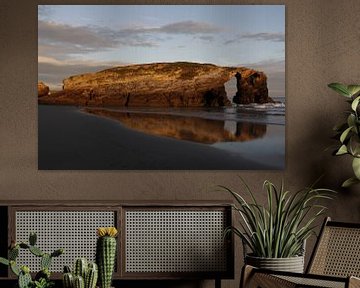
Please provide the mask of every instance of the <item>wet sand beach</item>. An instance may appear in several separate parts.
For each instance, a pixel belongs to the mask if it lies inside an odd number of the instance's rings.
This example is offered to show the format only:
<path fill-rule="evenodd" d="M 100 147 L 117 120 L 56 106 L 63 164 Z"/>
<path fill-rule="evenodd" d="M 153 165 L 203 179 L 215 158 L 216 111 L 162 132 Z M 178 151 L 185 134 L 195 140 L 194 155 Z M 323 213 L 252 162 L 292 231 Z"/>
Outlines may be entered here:
<path fill-rule="evenodd" d="M 144 133 L 127 127 L 118 121 L 104 117 L 89 114 L 76 107 L 66 106 L 39 105 L 39 132 L 38 155 L 38 168 L 42 170 L 154 170 L 270 170 L 284 169 L 284 146 L 282 142 L 284 138 L 284 127 L 273 127 L 269 129 L 265 137 L 254 141 L 256 149 L 264 147 L 257 158 L 252 161 L 252 157 L 256 156 L 254 149 L 245 148 L 252 153 L 243 155 L 236 150 L 244 144 L 248 146 L 253 141 L 236 143 L 236 149 L 233 142 L 218 143 L 211 145 Z M 270 144 L 275 147 L 265 147 Z"/>

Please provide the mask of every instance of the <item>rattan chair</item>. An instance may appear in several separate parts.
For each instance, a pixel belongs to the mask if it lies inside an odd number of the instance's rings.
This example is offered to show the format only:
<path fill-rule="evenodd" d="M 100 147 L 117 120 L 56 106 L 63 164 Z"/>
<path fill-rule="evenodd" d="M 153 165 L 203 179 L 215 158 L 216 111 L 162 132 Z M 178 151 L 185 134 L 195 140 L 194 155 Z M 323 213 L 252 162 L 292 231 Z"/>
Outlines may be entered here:
<path fill-rule="evenodd" d="M 333 222 L 330 218 L 326 218 L 323 225 L 305 274 L 273 271 L 255 268 L 248 265 L 244 266 L 241 279 L 240 287 L 244 288 L 248 288 L 300 287 L 314 287 L 351 288 L 360 287 L 360 224 L 351 223 Z"/>

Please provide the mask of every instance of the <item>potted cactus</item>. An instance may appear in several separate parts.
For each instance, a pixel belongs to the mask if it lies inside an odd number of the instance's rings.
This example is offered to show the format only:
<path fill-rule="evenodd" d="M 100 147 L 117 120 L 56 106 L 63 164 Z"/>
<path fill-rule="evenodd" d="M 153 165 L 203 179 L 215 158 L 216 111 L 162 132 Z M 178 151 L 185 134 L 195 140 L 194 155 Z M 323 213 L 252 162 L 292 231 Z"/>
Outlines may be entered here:
<path fill-rule="evenodd" d="M 118 233 L 117 229 L 114 227 L 101 227 L 97 229 L 97 237 L 98 235 L 96 250 L 96 259 L 99 270 L 99 288 L 111 288 L 112 277 L 114 270 L 115 261 L 116 257 L 116 245 L 117 247 L 116 237 Z"/>
<path fill-rule="evenodd" d="M 70 267 L 66 266 L 64 267 L 63 280 L 63 288 L 95 288 L 97 283 L 98 275 L 98 268 L 96 263 L 88 262 L 86 258 L 78 258 L 75 262 L 73 271 L 72 273 Z"/>
<path fill-rule="evenodd" d="M 51 274 L 49 269 L 53 258 L 59 256 L 63 254 L 63 249 L 58 249 L 51 253 L 47 253 L 43 252 L 40 248 L 36 246 L 37 238 L 36 233 L 30 233 L 29 239 L 29 243 L 20 242 L 20 243 L 13 242 L 9 249 L 8 255 L 8 259 L 0 257 L 0 263 L 6 265 L 10 266 L 11 271 L 18 277 L 18 288 L 48 288 L 53 286 L 54 284 L 50 279 Z M 35 276 L 34 281 L 31 276 L 29 267 L 25 265 L 19 266 L 16 262 L 20 249 L 25 249 L 34 255 L 40 258 L 40 263 L 41 269 Z"/>

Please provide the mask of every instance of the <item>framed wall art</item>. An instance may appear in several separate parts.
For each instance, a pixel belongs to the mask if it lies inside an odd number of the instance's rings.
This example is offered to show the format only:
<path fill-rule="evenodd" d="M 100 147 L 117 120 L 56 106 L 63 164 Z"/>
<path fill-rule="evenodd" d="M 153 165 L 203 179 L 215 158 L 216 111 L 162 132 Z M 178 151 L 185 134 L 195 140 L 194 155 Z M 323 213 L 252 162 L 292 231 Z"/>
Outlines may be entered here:
<path fill-rule="evenodd" d="M 42 170 L 193 170 L 282 170 L 285 165 L 285 5 L 38 5 L 38 168 Z"/>

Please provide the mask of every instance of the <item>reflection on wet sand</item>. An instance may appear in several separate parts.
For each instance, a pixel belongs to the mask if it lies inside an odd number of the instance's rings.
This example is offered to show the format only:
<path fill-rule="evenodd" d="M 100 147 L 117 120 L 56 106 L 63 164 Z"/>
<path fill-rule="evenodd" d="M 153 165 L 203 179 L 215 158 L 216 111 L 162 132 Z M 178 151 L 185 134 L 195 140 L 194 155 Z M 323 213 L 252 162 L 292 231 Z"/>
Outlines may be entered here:
<path fill-rule="evenodd" d="M 227 121 L 214 120 L 192 117 L 169 115 L 149 113 L 129 112 L 103 109 L 99 108 L 85 108 L 85 112 L 92 114 L 120 121 L 124 125 L 129 128 L 145 133 L 153 135 L 170 137 L 172 138 L 207 144 L 212 144 L 220 142 L 241 142 L 263 137 L 266 133 L 266 124 L 261 124 L 245 122 Z"/>

